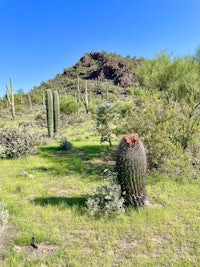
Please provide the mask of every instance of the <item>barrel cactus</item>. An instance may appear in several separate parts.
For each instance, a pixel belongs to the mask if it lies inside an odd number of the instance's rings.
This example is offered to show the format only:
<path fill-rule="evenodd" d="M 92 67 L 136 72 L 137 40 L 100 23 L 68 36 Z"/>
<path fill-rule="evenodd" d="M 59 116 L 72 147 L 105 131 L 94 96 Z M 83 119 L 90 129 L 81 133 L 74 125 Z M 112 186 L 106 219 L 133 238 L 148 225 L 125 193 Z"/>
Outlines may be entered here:
<path fill-rule="evenodd" d="M 145 150 L 143 144 L 141 140 L 139 140 L 138 134 L 129 134 L 124 136 L 119 145 L 117 152 L 116 164 L 117 176 L 118 181 L 121 186 L 123 196 L 125 200 L 125 204 L 128 206 L 134 206 L 135 208 L 139 208 L 147 204 L 146 183 L 146 173 L 147 163 Z"/>

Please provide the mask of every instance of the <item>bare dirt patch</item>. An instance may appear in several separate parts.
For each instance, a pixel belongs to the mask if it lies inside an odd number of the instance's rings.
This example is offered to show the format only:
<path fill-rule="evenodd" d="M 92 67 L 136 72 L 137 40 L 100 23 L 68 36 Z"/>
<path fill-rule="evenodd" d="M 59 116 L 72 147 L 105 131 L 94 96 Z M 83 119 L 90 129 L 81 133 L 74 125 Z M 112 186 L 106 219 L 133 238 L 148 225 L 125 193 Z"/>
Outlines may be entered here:
<path fill-rule="evenodd" d="M 16 228 L 15 230 L 14 227 L 7 225 L 4 230 L 0 235 L 0 266 L 3 262 L 5 257 L 6 252 L 8 248 L 9 243 L 13 240 L 15 236 L 17 231 L 16 232 Z"/>
<path fill-rule="evenodd" d="M 27 262 L 31 259 L 40 259 L 45 257 L 49 257 L 50 256 L 55 255 L 58 250 L 59 246 L 54 244 L 50 244 L 46 242 L 42 243 L 41 243 L 37 249 L 31 246 L 32 245 L 22 246 L 15 246 L 13 247 L 13 251 L 16 253 L 23 253 L 25 258 L 24 259 L 25 262 Z"/>

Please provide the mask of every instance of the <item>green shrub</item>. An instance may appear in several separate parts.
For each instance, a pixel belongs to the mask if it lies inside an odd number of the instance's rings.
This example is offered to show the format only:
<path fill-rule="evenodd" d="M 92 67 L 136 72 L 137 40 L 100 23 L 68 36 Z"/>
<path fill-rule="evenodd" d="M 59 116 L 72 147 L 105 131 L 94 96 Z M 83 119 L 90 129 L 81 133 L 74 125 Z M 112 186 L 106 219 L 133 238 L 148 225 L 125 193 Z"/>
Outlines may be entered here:
<path fill-rule="evenodd" d="M 60 112 L 64 114 L 69 115 L 76 113 L 77 113 L 82 104 L 79 102 L 78 104 L 75 98 L 71 96 L 66 96 L 62 98 L 61 97 L 60 104 Z"/>
<path fill-rule="evenodd" d="M 1 129 L 0 130 L 0 147 L 1 145 L 0 157 L 11 158 L 13 159 L 34 154 L 36 151 L 36 145 L 38 144 L 39 140 L 38 136 L 34 133 L 30 124 L 21 124 L 17 127 L 5 127 Z"/>
<path fill-rule="evenodd" d="M 61 146 L 60 144 L 60 148 L 63 150 L 67 150 L 66 151 L 71 149 L 73 146 L 71 142 L 69 142 L 65 137 L 62 141 Z"/>
<path fill-rule="evenodd" d="M 43 110 L 39 112 L 35 115 L 35 120 L 37 125 L 41 127 L 46 127 L 46 112 L 45 114 L 44 110 Z"/>
<path fill-rule="evenodd" d="M 90 215 L 94 216 L 109 215 L 115 213 L 120 213 L 125 212 L 124 205 L 123 207 L 124 201 L 124 200 L 121 196 L 121 187 L 117 184 L 113 184 L 111 185 L 105 185 L 101 187 L 97 187 L 97 189 L 94 196 L 88 198 L 87 202 L 86 203 L 87 208 Z"/>
<path fill-rule="evenodd" d="M 4 202 L 0 202 L 0 235 L 1 233 L 4 229 L 6 224 L 7 224 L 9 216 L 9 212 L 5 209 L 6 206 Z"/>

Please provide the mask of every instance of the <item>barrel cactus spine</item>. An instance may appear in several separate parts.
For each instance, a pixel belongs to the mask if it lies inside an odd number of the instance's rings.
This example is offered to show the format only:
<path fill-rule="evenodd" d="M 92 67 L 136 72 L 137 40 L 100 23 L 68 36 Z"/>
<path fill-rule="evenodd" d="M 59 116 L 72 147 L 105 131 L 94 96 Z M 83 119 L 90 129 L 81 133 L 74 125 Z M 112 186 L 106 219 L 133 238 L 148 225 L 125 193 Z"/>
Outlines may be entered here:
<path fill-rule="evenodd" d="M 139 208 L 146 205 L 148 201 L 146 191 L 146 173 L 147 163 L 145 149 L 143 144 L 141 140 L 139 140 L 138 134 L 128 134 L 123 137 L 120 143 L 118 148 L 116 162 L 117 178 L 122 190 L 122 195 L 125 200 L 125 205 L 130 206 L 134 206 L 135 208 Z"/>
<path fill-rule="evenodd" d="M 53 115 L 53 100 L 52 91 L 49 89 L 47 89 L 46 92 L 46 108 L 47 120 L 48 136 L 51 137 L 53 136 L 53 126 L 54 122 Z"/>
<path fill-rule="evenodd" d="M 56 135 L 59 131 L 60 121 L 60 110 L 59 99 L 59 95 L 57 91 L 54 91 L 53 96 L 53 109 L 54 125 L 54 132 Z"/>

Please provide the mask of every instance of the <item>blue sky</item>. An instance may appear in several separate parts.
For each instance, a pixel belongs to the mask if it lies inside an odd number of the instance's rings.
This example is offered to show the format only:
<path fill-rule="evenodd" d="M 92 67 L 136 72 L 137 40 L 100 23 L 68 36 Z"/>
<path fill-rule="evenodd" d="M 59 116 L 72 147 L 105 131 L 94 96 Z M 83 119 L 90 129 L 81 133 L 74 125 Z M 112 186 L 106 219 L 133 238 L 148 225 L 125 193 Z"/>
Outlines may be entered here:
<path fill-rule="evenodd" d="M 194 54 L 198 46 L 200 46 L 200 0 L 103 0 L 101 1 L 88 0 L 0 0 L 0 97 L 4 96 L 6 89 L 5 85 L 9 83 L 10 76 L 13 80 L 13 88 L 15 93 L 21 88 L 25 93 L 37 86 L 43 81 L 47 81 L 55 77 L 58 73 L 62 73 L 64 68 L 72 67 L 86 52 L 97 51 L 115 52 L 123 56 L 131 55 L 130 56 L 154 58 L 158 52 L 164 51 L 171 53 L 175 56 L 183 56 L 189 54 Z"/>

